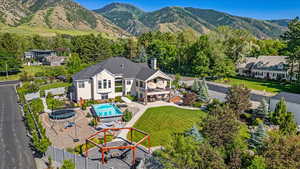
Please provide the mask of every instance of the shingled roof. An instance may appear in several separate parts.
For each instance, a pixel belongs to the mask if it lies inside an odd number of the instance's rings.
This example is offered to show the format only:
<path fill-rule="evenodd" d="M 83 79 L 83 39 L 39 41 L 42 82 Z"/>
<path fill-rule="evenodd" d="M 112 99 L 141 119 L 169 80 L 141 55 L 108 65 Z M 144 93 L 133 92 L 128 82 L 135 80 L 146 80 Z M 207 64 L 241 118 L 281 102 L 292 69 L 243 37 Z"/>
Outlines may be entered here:
<path fill-rule="evenodd" d="M 159 70 L 150 69 L 147 64 L 141 63 L 135 63 L 123 57 L 113 57 L 91 66 L 77 73 L 73 76 L 73 80 L 83 80 L 88 79 L 94 76 L 104 70 L 104 69 L 116 75 L 121 75 L 125 78 L 136 78 L 141 80 L 145 80 L 149 78 L 151 76 Z"/>
<path fill-rule="evenodd" d="M 251 68 L 256 69 L 263 69 L 274 70 L 278 70 L 279 68 L 277 67 L 281 64 L 286 65 L 287 63 L 286 58 L 287 60 L 287 56 L 259 56 L 258 58 L 252 57 L 247 57 L 242 63 L 238 65 L 238 68 L 242 68 L 251 69 Z M 286 69 L 286 67 L 283 68 Z"/>

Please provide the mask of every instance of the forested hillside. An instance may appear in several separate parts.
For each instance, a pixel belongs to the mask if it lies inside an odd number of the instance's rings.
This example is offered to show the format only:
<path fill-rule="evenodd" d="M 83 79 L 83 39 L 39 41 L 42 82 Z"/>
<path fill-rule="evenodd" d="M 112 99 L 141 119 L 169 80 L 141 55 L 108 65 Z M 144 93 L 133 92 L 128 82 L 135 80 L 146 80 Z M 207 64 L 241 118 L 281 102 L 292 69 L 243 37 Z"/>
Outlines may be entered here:
<path fill-rule="evenodd" d="M 189 29 L 201 34 L 206 33 L 220 26 L 230 26 L 234 28 L 248 30 L 257 37 L 262 38 L 278 38 L 286 29 L 286 25 L 282 22 L 258 20 L 250 18 L 235 16 L 226 13 L 210 10 L 187 7 L 167 7 L 151 12 L 146 12 L 130 4 L 113 3 L 102 8 L 94 11 L 103 15 L 112 22 L 130 33 L 134 35 L 139 35 L 145 32 L 158 30 L 162 32 L 178 32 Z"/>

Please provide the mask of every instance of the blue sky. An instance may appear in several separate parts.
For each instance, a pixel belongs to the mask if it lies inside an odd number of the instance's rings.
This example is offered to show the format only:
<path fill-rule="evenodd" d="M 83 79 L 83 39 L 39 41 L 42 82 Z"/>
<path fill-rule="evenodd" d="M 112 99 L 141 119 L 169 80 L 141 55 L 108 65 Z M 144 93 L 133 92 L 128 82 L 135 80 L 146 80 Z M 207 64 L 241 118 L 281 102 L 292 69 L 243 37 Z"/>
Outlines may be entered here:
<path fill-rule="evenodd" d="M 170 6 L 174 6 L 193 7 L 205 9 L 214 9 L 220 11 L 226 12 L 234 15 L 251 17 L 261 19 L 278 19 L 293 18 L 300 15 L 300 0 L 117 0 L 119 1 L 111 0 L 74 0 L 89 9 L 97 9 L 103 7 L 103 6 L 113 2 L 120 2 L 129 3 L 134 5 L 146 11 L 152 11 L 163 7 Z"/>

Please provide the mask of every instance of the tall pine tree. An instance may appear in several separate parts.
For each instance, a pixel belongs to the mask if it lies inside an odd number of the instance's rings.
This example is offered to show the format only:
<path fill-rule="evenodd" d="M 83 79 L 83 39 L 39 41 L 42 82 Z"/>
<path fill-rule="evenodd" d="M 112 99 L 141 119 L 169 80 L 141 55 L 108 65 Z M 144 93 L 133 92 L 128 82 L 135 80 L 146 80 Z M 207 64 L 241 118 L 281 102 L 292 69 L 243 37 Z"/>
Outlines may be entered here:
<path fill-rule="evenodd" d="M 279 125 L 281 122 L 281 116 L 282 114 L 286 114 L 287 112 L 287 106 L 284 98 L 281 98 L 281 99 L 277 104 L 274 112 L 272 113 L 270 119 L 271 117 L 271 122 L 276 125 Z"/>
<path fill-rule="evenodd" d="M 198 99 L 203 102 L 208 102 L 209 100 L 208 88 L 206 83 L 205 80 L 201 80 L 203 81 L 199 81 L 199 84 L 200 88 L 198 92 L 197 91 L 198 97 Z"/>
<path fill-rule="evenodd" d="M 257 115 L 263 118 L 265 118 L 269 116 L 269 106 L 265 98 L 262 98 L 261 103 L 260 101 L 260 105 L 257 110 Z"/>

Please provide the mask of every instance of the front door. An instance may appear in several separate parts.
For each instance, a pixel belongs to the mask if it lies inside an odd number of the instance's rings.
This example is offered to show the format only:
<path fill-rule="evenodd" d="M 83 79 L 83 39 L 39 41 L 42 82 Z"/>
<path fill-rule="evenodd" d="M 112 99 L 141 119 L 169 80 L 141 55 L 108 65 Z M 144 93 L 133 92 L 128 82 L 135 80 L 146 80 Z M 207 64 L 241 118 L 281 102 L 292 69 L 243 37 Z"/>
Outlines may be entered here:
<path fill-rule="evenodd" d="M 101 94 L 101 100 L 107 100 L 108 98 L 108 93 L 104 93 L 106 94 Z"/>

